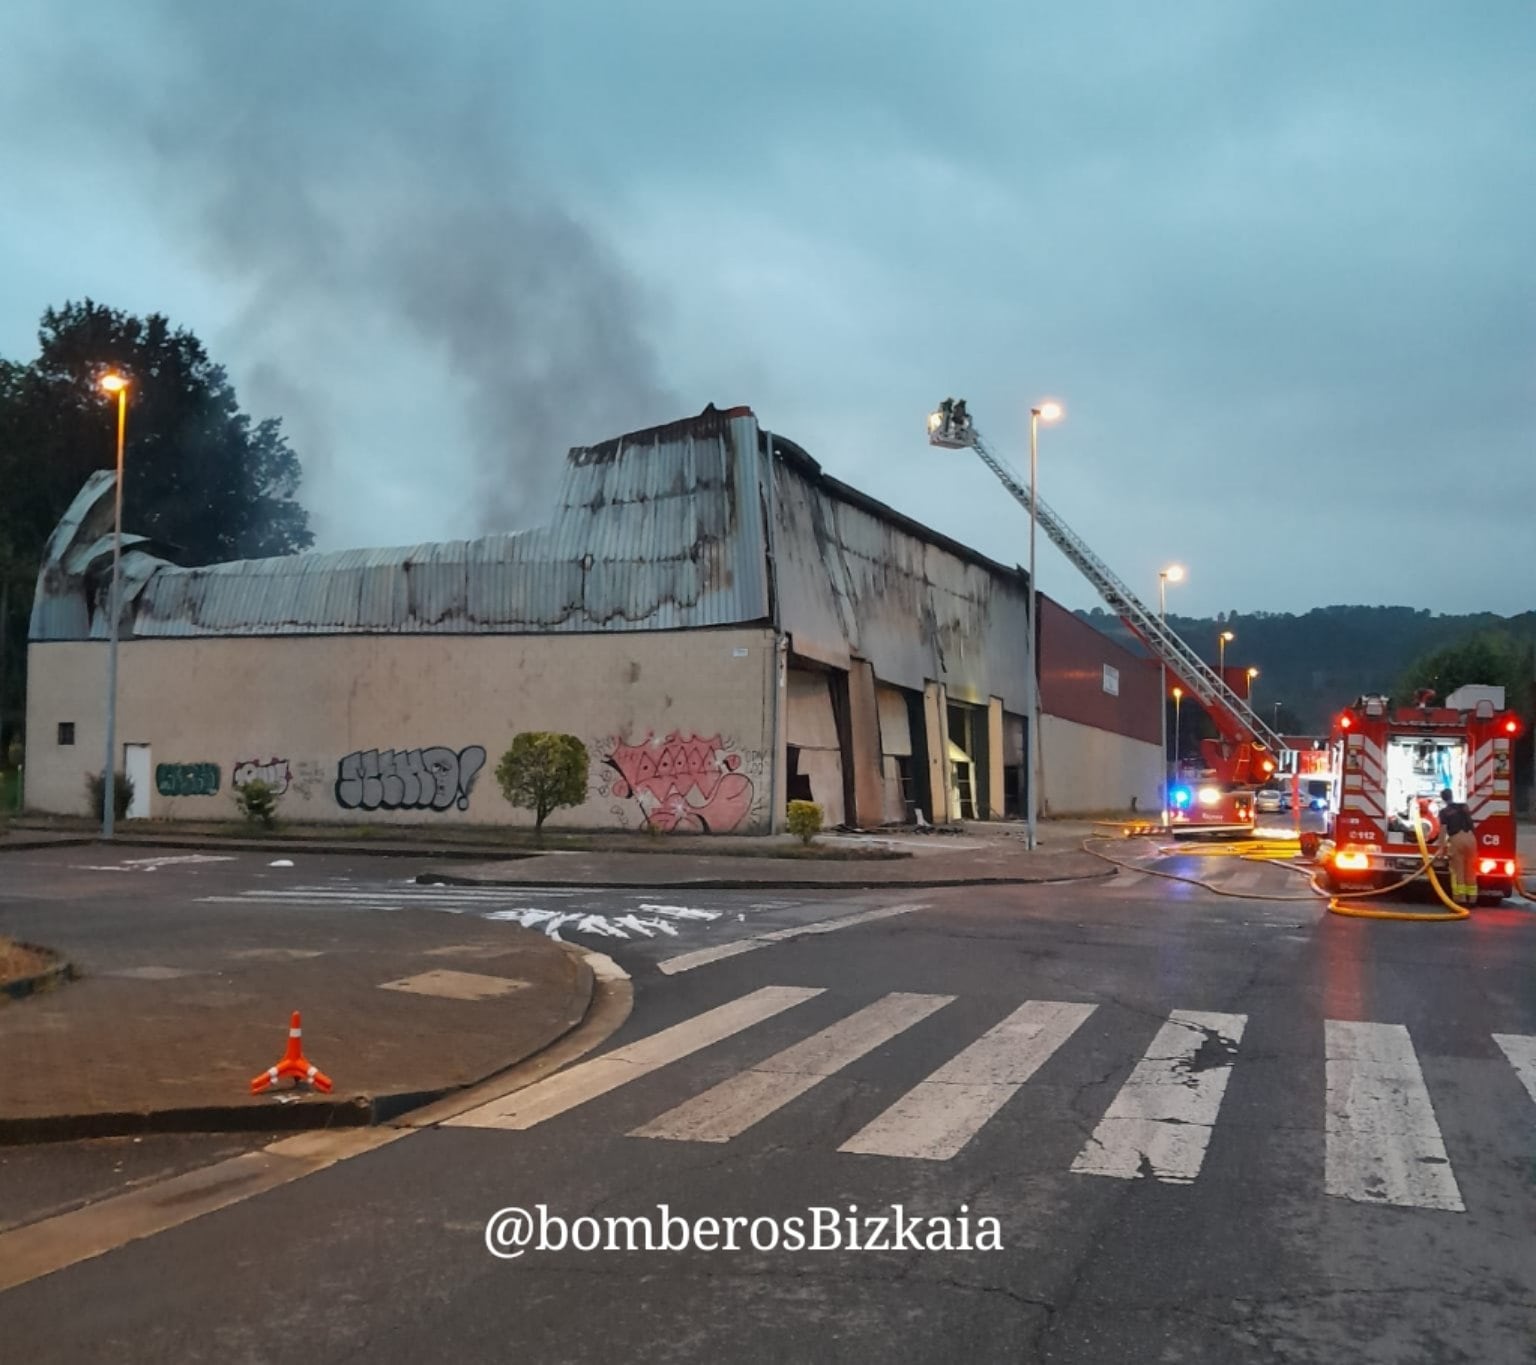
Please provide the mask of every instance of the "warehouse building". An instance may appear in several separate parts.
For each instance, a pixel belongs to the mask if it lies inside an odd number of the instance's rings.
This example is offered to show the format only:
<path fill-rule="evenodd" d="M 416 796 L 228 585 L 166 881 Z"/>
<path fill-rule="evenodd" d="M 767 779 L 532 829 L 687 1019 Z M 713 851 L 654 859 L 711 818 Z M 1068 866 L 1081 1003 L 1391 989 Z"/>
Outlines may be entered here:
<path fill-rule="evenodd" d="M 135 793 L 130 817 L 229 818 L 234 785 L 259 777 L 279 788 L 284 820 L 524 823 L 494 782 L 496 760 L 520 730 L 576 733 L 592 756 L 587 801 L 550 819 L 567 827 L 754 833 L 781 827 L 789 799 L 819 801 L 828 825 L 1005 818 L 1024 809 L 1031 659 L 1027 579 L 828 476 L 798 444 L 761 429 L 750 408 L 710 409 L 694 418 L 569 451 L 554 518 L 535 530 L 404 548 L 345 551 L 182 568 L 125 534 L 117 738 Z M 34 810 L 84 813 L 84 775 L 102 764 L 113 474 L 95 474 L 53 534 L 39 579 L 30 632 L 27 801 Z M 1093 771 L 1045 782 L 1055 811 L 1156 801 L 1156 677 L 1105 637 L 1058 609 L 1042 612 L 1045 645 L 1068 662 L 1044 676 L 1046 762 L 1091 765 Z"/>

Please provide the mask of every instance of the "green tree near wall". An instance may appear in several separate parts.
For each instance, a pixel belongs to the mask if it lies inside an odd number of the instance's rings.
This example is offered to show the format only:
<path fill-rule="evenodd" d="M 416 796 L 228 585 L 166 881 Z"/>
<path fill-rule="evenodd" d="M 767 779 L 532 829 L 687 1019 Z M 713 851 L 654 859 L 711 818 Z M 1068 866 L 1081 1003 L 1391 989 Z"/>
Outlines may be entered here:
<path fill-rule="evenodd" d="M 1523 730 L 1512 749 L 1517 793 L 1529 800 L 1533 785 L 1533 763 L 1536 759 L 1536 746 L 1533 742 L 1533 724 L 1536 720 L 1536 642 L 1505 631 L 1488 631 L 1469 636 L 1458 642 L 1422 655 L 1405 670 L 1392 694 L 1395 704 L 1410 705 L 1419 689 L 1432 689 L 1438 702 L 1463 685 L 1484 684 L 1504 687 L 1507 707 L 1523 720 Z"/>
<path fill-rule="evenodd" d="M 27 616 L 43 547 L 59 519 L 91 473 L 114 464 L 116 407 L 98 387 L 101 374 L 114 367 L 129 377 L 123 528 L 158 541 L 176 561 L 190 565 L 293 553 L 313 544 L 307 514 L 296 498 L 302 470 L 276 419 L 255 421 L 240 409 L 225 370 L 211 359 L 197 336 L 156 313 L 143 318 L 87 300 L 44 312 L 38 334 L 39 354 L 26 364 L 0 358 L 0 732 L 0 745 L 21 717 Z"/>
<path fill-rule="evenodd" d="M 541 836 L 544 821 L 556 808 L 580 806 L 587 799 L 589 758 L 585 744 L 576 736 L 547 732 L 525 732 L 517 735 L 498 763 L 496 777 L 504 797 L 511 805 L 534 811 L 536 833 Z"/>

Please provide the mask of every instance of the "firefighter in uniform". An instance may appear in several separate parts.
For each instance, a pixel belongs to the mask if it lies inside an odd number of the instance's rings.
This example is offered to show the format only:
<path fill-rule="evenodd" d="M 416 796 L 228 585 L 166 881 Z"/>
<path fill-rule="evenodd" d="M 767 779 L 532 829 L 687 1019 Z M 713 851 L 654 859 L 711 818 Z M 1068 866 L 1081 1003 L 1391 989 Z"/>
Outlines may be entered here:
<path fill-rule="evenodd" d="M 1474 872 L 1476 848 L 1474 825 L 1467 806 L 1454 800 L 1452 790 L 1448 788 L 1441 791 L 1442 805 L 1440 816 L 1442 847 L 1448 855 L 1453 899 L 1463 905 L 1475 905 L 1477 900 L 1477 889 Z"/>

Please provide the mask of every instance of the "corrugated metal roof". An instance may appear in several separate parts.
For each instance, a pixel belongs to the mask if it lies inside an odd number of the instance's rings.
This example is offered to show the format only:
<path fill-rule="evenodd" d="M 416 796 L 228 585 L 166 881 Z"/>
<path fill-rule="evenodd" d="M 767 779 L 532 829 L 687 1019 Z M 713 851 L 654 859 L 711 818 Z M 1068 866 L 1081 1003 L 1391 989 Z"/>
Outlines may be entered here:
<path fill-rule="evenodd" d="M 949 540 L 821 475 L 814 462 L 793 458 L 775 461 L 773 506 L 776 579 L 783 621 L 797 653 L 835 667 L 847 667 L 852 655 L 868 660 L 881 680 L 920 690 L 927 680 L 944 681 L 953 697 L 979 703 L 995 695 L 1018 707 L 1027 702 L 1030 652 L 1027 574 L 1007 569 Z"/>
<path fill-rule="evenodd" d="M 410 547 L 328 552 L 183 569 L 139 550 L 124 555 L 125 637 L 363 633 L 574 632 L 719 626 L 766 619 L 770 611 L 757 422 L 749 409 L 707 410 L 698 417 L 569 451 L 556 516 L 549 525 L 528 531 Z M 110 564 L 99 562 L 102 527 L 110 533 L 113 474 L 93 474 L 52 536 L 39 581 L 30 632 L 33 640 L 105 638 L 108 626 L 98 598 Z"/>

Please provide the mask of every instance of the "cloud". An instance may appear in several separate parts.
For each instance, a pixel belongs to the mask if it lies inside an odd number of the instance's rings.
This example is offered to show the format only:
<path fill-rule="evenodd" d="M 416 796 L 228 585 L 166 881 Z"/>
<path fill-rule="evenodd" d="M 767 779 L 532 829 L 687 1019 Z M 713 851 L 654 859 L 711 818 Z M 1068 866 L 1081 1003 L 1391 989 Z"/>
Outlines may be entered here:
<path fill-rule="evenodd" d="M 483 520 L 526 523 L 563 448 L 718 403 L 747 402 L 841 477 L 1001 559 L 1022 559 L 1027 522 L 978 465 L 928 450 L 921 419 L 945 393 L 964 394 L 1001 451 L 1022 464 L 1029 401 L 1050 392 L 1070 413 L 1041 447 L 1045 495 L 1128 582 L 1154 588 L 1159 563 L 1188 561 L 1181 610 L 1296 608 L 1343 598 L 1523 610 L 1530 592 L 1477 547 L 1526 543 L 1536 484 L 1530 461 L 1536 266 L 1527 247 L 1536 181 L 1536 91 L 1526 69 L 1536 16 L 1509 4 L 1466 14 L 1440 5 L 1254 7 L 1196 0 L 1167 11 L 1124 0 L 1093 6 L 786 0 L 768 9 L 668 0 L 645 6 L 470 0 L 443 13 L 353 1 L 220 13 L 157 1 L 109 46 L 103 9 L 25 0 L 12 87 L 38 143 L 64 144 L 78 176 L 99 176 L 115 112 L 111 162 L 139 168 L 136 219 L 163 224 L 164 237 L 123 283 L 207 304 L 244 395 L 287 414 L 335 544 L 456 534 Z M 1046 553 L 1042 584 L 1074 605 L 1092 600 L 1074 570 Z"/>

